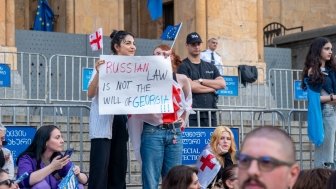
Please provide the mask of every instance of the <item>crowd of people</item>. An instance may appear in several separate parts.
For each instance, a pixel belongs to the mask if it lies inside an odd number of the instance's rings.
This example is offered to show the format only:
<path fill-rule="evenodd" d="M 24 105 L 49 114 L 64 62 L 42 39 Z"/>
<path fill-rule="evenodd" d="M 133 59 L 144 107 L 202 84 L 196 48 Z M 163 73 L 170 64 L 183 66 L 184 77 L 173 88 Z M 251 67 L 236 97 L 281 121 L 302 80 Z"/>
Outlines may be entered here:
<path fill-rule="evenodd" d="M 308 90 L 309 105 L 308 109 L 308 124 L 316 124 L 323 137 L 315 147 L 314 163 L 316 169 L 308 170 L 301 170 L 296 160 L 295 146 L 291 137 L 284 131 L 275 127 L 266 126 L 257 128 L 246 134 L 238 151 L 231 128 L 217 124 L 216 112 L 200 111 L 196 114 L 191 110 L 201 108 L 216 109 L 217 99 L 216 91 L 225 88 L 226 84 L 223 78 L 223 70 L 218 69 L 222 64 L 221 57 L 215 52 L 218 42 L 214 37 L 208 40 L 208 49 L 202 52 L 200 47 L 202 42 L 201 36 L 194 31 L 186 36 L 187 58 L 182 60 L 169 45 L 160 44 L 153 49 L 153 55 L 170 58 L 172 70 L 172 96 L 174 108 L 174 113 L 139 114 L 129 115 L 99 115 L 99 72 L 101 65 L 105 64 L 105 60 L 98 60 L 89 83 L 88 96 L 92 99 L 90 115 L 89 132 L 91 143 L 89 177 L 81 171 L 79 167 L 70 161 L 70 156 L 62 153 L 64 142 L 60 129 L 54 125 L 41 126 L 37 131 L 29 147 L 17 157 L 17 178 L 27 173 L 28 177 L 14 184 L 14 164 L 12 155 L 3 145 L 6 128 L 0 125 L 1 148 L 0 153 L 0 188 L 13 188 L 56 189 L 62 180 L 71 170 L 75 176 L 78 183 L 77 188 L 83 188 L 87 184 L 89 189 L 126 189 L 127 155 L 127 140 L 131 139 L 135 155 L 141 166 L 143 189 L 158 189 L 162 180 L 162 189 L 209 189 L 267 188 L 272 189 L 335 188 L 336 173 L 334 169 L 334 156 L 336 112 L 336 65 L 332 52 L 332 45 L 329 39 L 322 37 L 315 39 L 310 46 L 303 71 L 302 88 Z M 182 165 L 182 154 L 183 150 L 182 133 L 186 126 L 215 127 L 209 143 L 200 154 L 195 166 Z M 111 35 L 111 50 L 114 55 L 134 56 L 137 51 L 133 34 L 125 31 L 113 31 Z"/>

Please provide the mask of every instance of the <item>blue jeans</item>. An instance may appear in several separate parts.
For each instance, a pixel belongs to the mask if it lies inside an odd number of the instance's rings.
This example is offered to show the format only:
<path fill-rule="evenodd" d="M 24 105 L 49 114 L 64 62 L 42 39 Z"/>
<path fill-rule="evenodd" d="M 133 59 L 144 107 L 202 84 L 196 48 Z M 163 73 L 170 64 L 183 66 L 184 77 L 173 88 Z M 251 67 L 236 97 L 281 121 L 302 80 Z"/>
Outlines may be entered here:
<path fill-rule="evenodd" d="M 335 150 L 335 146 L 336 122 L 336 107 L 328 104 L 324 104 L 326 105 L 323 105 L 323 110 L 322 112 L 323 116 L 324 136 L 324 140 L 320 147 L 315 147 L 314 160 L 314 167 L 316 168 L 321 167 L 325 167 L 324 163 L 331 164 L 329 163 L 334 163 L 335 160 L 334 155 Z"/>
<path fill-rule="evenodd" d="M 161 126 L 153 126 L 145 123 L 143 129 L 141 140 L 141 146 L 140 150 L 142 161 L 142 173 L 143 189 L 158 189 L 159 182 L 161 173 L 162 178 L 167 175 L 168 171 L 173 167 L 177 165 L 181 165 L 182 161 L 182 148 L 183 148 L 181 131 L 179 125 L 172 129 L 164 128 Z M 176 143 L 173 142 L 174 136 L 175 134 Z"/>

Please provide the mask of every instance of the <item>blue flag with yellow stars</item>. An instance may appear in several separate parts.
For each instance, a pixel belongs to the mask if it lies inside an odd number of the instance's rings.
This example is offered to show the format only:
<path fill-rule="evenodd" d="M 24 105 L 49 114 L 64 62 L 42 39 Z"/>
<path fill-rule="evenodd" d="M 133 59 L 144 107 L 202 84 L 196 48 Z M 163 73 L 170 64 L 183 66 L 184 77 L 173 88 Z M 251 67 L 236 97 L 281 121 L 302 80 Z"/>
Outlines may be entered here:
<path fill-rule="evenodd" d="M 53 31 L 54 21 L 53 23 L 54 15 L 54 14 L 51 8 L 49 7 L 48 2 L 47 0 L 38 0 L 38 4 L 34 23 L 33 30 L 44 31 Z"/>
<path fill-rule="evenodd" d="M 161 39 L 164 40 L 174 40 L 178 33 L 180 26 L 181 28 L 181 24 L 181 23 L 174 26 L 168 25 L 164 31 L 163 32 L 161 36 Z"/>

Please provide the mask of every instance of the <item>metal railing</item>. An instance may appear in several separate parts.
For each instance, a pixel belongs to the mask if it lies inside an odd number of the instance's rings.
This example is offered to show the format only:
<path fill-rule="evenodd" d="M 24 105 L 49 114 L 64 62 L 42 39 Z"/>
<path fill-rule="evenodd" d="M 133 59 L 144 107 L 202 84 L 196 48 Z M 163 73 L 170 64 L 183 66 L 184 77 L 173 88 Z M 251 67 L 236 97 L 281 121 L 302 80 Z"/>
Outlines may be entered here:
<path fill-rule="evenodd" d="M 276 103 L 276 105 L 269 108 L 273 109 L 288 110 L 297 109 L 302 110 L 307 109 L 307 101 L 305 100 L 301 100 L 295 99 L 295 93 L 294 82 L 297 81 L 301 80 L 301 78 L 302 70 L 280 69 L 270 69 L 268 75 L 268 85 L 270 88 L 271 95 Z"/>
<path fill-rule="evenodd" d="M 54 124 L 60 127 L 61 131 L 65 135 L 65 139 L 67 147 L 74 147 L 75 149 L 79 149 L 79 154 L 75 153 L 73 157 L 74 161 L 80 163 L 80 167 L 84 172 L 88 172 L 88 167 L 89 160 L 84 157 L 89 157 L 89 146 L 90 140 L 88 136 L 89 114 L 90 109 L 88 106 L 82 105 L 29 104 L 21 105 L 8 105 L 2 104 L 0 107 L 0 123 L 7 125 L 26 125 L 39 127 L 46 124 Z M 303 167 L 306 160 L 304 155 L 306 152 L 303 143 L 305 135 L 303 132 L 303 126 L 298 127 L 292 124 L 291 118 L 294 112 L 298 112 L 307 113 L 303 110 L 294 110 L 289 113 L 287 118 L 280 110 L 243 109 L 194 109 L 198 115 L 202 111 L 216 111 L 216 116 L 218 125 L 225 125 L 231 127 L 239 127 L 239 144 L 244 138 L 245 134 L 257 127 L 268 126 L 274 126 L 285 130 L 290 133 L 296 143 L 297 143 L 301 146 L 297 151 L 299 154 L 298 159 Z M 128 143 L 128 155 L 127 182 L 128 186 L 140 185 L 142 183 L 132 183 L 131 178 L 137 176 L 139 177 L 141 172 L 134 171 L 130 168 L 136 166 L 137 162 L 131 158 L 132 151 Z M 303 124 L 304 122 L 302 118 L 298 122 Z M 310 163 L 311 161 L 312 153 L 310 150 Z"/>
<path fill-rule="evenodd" d="M 211 117 L 211 112 L 216 112 L 217 125 L 224 125 L 234 127 L 240 127 L 240 136 L 242 140 L 245 134 L 249 131 L 254 129 L 255 127 L 262 126 L 279 126 L 288 132 L 288 128 L 286 125 L 286 121 L 285 117 L 281 111 L 275 110 L 250 109 L 244 109 L 238 108 L 240 109 L 193 109 L 197 115 L 197 120 L 198 124 L 197 127 L 202 127 L 200 124 L 200 112 L 207 112 L 210 119 Z M 211 119 L 209 120 L 209 125 L 212 126 Z M 248 130 L 244 129 L 248 126 Z"/>
<path fill-rule="evenodd" d="M 47 81 L 47 59 L 44 55 L 36 53 L 14 52 L 0 52 L 0 62 L 10 65 L 11 71 L 10 77 L 11 79 L 11 86 L 8 88 L 0 88 L 0 99 L 11 103 L 15 100 L 30 101 L 45 102 L 46 100 L 48 88 Z"/>
<path fill-rule="evenodd" d="M 100 57 L 79 56 L 67 55 L 54 55 L 50 57 L 49 64 L 49 71 L 50 75 L 49 80 L 49 102 L 90 102 L 86 92 L 82 90 L 82 70 L 85 68 L 93 68 L 95 63 Z"/>
<path fill-rule="evenodd" d="M 276 22 L 271 22 L 273 23 L 270 23 L 263 28 L 264 36 L 264 46 L 272 46 L 273 44 L 273 39 L 276 37 L 286 35 L 287 30 L 288 31 L 291 31 L 296 30 L 296 32 L 301 31 L 299 32 L 303 32 L 303 26 L 294 27 L 290 28 L 286 28 L 285 26 L 280 23 Z"/>
<path fill-rule="evenodd" d="M 301 168 L 309 169 L 313 168 L 312 161 L 313 163 L 313 152 L 314 148 L 313 147 L 314 145 L 310 142 L 309 142 L 307 134 L 307 124 L 306 120 L 307 110 L 291 110 L 288 114 L 287 120 L 289 133 L 295 143 L 298 143 L 299 149 L 295 150 L 299 152 L 297 159 L 301 162 L 300 163 Z M 295 121 L 293 121 L 295 116 Z M 306 141 L 308 142 L 303 142 Z"/>
<path fill-rule="evenodd" d="M 89 147 L 84 149 L 84 140 L 88 138 L 88 118 L 90 110 L 89 106 L 81 105 L 64 105 L 42 104 L 18 104 L 12 105 L 8 104 L 0 104 L 0 123 L 7 125 L 17 125 L 34 126 L 38 128 L 43 125 L 52 124 L 58 126 L 63 133 L 66 134 L 65 141 L 68 149 L 71 145 L 77 151 L 79 147 L 79 155 L 77 160 L 80 164 L 81 169 L 84 168 L 83 163 L 83 155 L 84 151 L 89 151 Z M 83 171 L 88 172 L 88 170 L 83 169 Z"/>
<path fill-rule="evenodd" d="M 268 107 L 269 101 L 268 89 L 266 81 L 266 73 L 264 68 L 257 66 L 258 74 L 258 79 L 255 83 L 247 84 L 245 88 L 245 86 L 241 84 L 240 72 L 237 66 L 221 66 L 224 71 L 224 76 L 238 76 L 238 96 L 218 96 L 218 101 L 217 106 L 220 108 L 260 108 L 264 109 Z"/>

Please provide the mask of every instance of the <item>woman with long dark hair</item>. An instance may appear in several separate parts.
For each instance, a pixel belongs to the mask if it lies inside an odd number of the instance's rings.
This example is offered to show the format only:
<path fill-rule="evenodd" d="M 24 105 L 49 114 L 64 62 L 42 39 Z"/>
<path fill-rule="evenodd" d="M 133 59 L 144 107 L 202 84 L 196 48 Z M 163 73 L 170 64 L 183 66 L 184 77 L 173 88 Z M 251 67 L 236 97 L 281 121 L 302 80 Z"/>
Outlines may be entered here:
<path fill-rule="evenodd" d="M 89 175 L 95 175 L 89 178 L 89 189 L 126 189 L 126 182 L 125 180 L 127 168 L 127 148 L 128 134 L 126 129 L 127 115 L 99 115 L 98 95 L 99 73 L 99 66 L 106 62 L 103 60 L 97 60 L 88 89 L 88 97 L 92 98 L 90 115 L 89 134 L 91 140 L 90 161 L 90 170 Z M 133 34 L 125 31 L 113 31 L 110 36 L 111 40 L 111 50 L 114 55 L 134 56 L 136 49 Z"/>
<path fill-rule="evenodd" d="M 24 152 L 20 154 L 17 160 L 18 170 L 18 177 L 26 172 L 30 175 L 20 183 L 20 188 L 28 188 L 37 189 L 41 188 L 50 189 L 57 189 L 60 182 L 63 177 L 65 177 L 72 166 L 69 155 L 63 156 L 61 153 L 63 150 L 64 141 L 62 137 L 61 132 L 57 126 L 51 125 L 47 125 L 39 128 L 36 133 L 32 141 L 32 142 Z M 78 166 L 74 166 L 73 170 L 80 184 L 79 187 L 83 189 L 83 184 L 87 183 L 88 178 L 85 174 L 80 172 L 80 168 Z"/>
<path fill-rule="evenodd" d="M 332 52 L 332 45 L 329 39 L 324 37 L 320 37 L 315 39 L 314 39 L 307 54 L 303 71 L 302 84 L 302 89 L 308 89 L 308 134 L 315 144 L 314 163 L 316 167 L 334 167 L 334 151 L 336 127 L 335 128 L 336 118 L 336 66 Z M 315 137 L 317 132 L 320 132 L 320 137 Z M 324 129 L 324 133 L 321 132 Z"/>
<path fill-rule="evenodd" d="M 191 167 L 184 165 L 180 165 L 172 168 L 164 179 L 162 183 L 162 189 L 200 189 L 200 186 L 197 175 L 198 172 L 196 168 Z"/>

